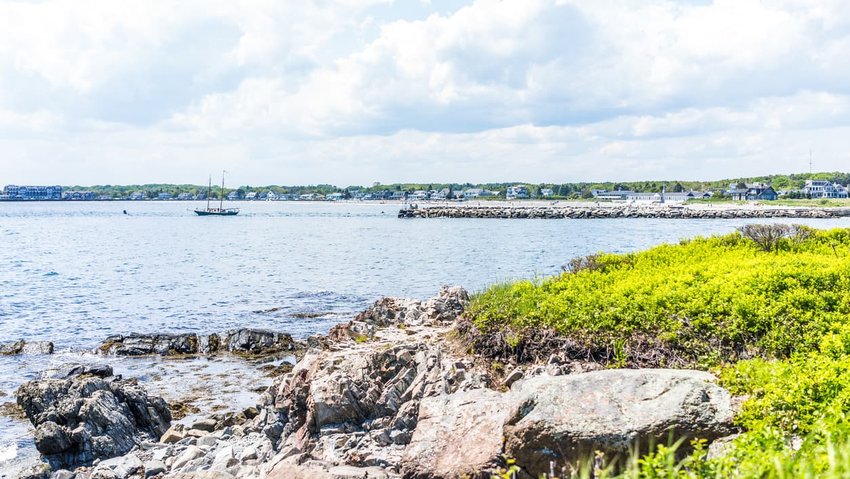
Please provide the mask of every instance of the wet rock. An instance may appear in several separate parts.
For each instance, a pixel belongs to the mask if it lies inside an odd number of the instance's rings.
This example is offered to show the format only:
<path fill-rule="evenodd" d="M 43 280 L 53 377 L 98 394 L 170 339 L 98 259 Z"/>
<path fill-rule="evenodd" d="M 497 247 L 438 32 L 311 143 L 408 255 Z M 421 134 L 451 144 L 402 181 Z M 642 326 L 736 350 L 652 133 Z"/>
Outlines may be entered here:
<path fill-rule="evenodd" d="M 16 355 L 21 354 L 34 355 L 39 354 L 44 355 L 53 354 L 54 350 L 54 346 L 52 342 L 41 341 L 29 342 L 22 340 L 18 341 L 0 343 L 0 355 Z"/>
<path fill-rule="evenodd" d="M 650 444 L 665 444 L 682 438 L 687 445 L 692 438 L 712 440 L 734 432 L 731 398 L 728 392 L 716 384 L 712 374 L 696 371 L 647 369 L 643 370 L 607 370 L 575 375 L 553 377 L 544 375 L 528 379 L 513 393 L 514 404 L 504 427 L 505 455 L 515 458 L 521 467 L 535 477 L 549 471 L 550 460 L 559 465 L 574 464 L 593 455 L 595 451 L 602 451 L 609 459 L 618 457 L 624 460 L 635 445 L 645 447 Z"/>
<path fill-rule="evenodd" d="M 41 375 L 41 379 L 70 379 L 85 376 L 91 376 L 104 378 L 113 376 L 113 370 L 111 366 L 107 365 L 88 365 L 73 363 L 66 363 L 45 371 Z"/>
<path fill-rule="evenodd" d="M 76 475 L 75 473 L 65 469 L 61 469 L 54 472 L 50 475 L 50 479 L 74 479 Z"/>
<path fill-rule="evenodd" d="M 227 331 L 225 338 L 225 343 L 227 351 L 234 353 L 256 355 L 262 355 L 294 351 L 297 346 L 290 335 L 284 333 L 255 329 L 242 328 L 237 330 Z"/>
<path fill-rule="evenodd" d="M 35 428 L 36 447 L 52 466 L 70 468 L 89 464 L 98 459 L 106 459 L 128 453 L 137 442 L 144 440 L 157 440 L 168 428 L 171 418 L 167 404 L 161 398 L 147 395 L 144 389 L 134 381 L 123 380 L 116 377 L 100 377 L 83 373 L 64 379 L 40 379 L 25 383 L 17 390 L 17 401 Z"/>
<path fill-rule="evenodd" d="M 116 335 L 108 337 L 97 350 L 102 354 L 109 354 L 127 356 L 159 355 L 163 356 L 199 354 L 199 340 L 197 335 L 193 333 L 187 334 L 159 334 L 147 335 L 134 333 L 126 336 L 122 335 Z"/>

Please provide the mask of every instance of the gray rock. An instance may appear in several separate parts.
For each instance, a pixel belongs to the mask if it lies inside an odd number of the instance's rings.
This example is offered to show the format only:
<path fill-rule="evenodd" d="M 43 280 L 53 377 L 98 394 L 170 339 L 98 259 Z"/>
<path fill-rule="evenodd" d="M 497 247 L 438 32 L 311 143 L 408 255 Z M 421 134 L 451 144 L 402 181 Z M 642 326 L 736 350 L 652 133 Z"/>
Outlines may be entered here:
<path fill-rule="evenodd" d="M 145 474 L 144 478 L 149 478 L 165 473 L 167 469 L 165 465 L 162 461 L 156 460 L 152 460 L 144 463 Z"/>
<path fill-rule="evenodd" d="M 479 389 L 442 396 L 424 398 L 420 404 L 418 424 L 405 451 L 401 466 L 404 476 L 408 478 L 453 478 L 465 475 L 473 477 L 496 466 L 502 452 L 503 427 L 512 404 L 510 395 L 486 389 Z"/>
<path fill-rule="evenodd" d="M 191 429 L 202 430 L 200 431 L 210 432 L 214 431 L 217 423 L 215 419 L 209 418 L 203 418 L 194 422 Z"/>
<path fill-rule="evenodd" d="M 144 467 L 142 462 L 137 455 L 133 453 L 110 459 L 104 460 L 98 463 L 93 472 L 94 473 L 102 471 L 109 471 L 119 479 L 126 479 L 133 475 L 142 471 Z"/>
<path fill-rule="evenodd" d="M 54 468 L 64 467 L 69 469 L 82 465 L 88 465 L 99 459 L 106 459 L 126 454 L 139 442 L 145 440 L 157 440 L 168 428 L 171 418 L 167 403 L 159 397 L 148 396 L 144 389 L 135 382 L 113 377 L 104 378 L 81 373 L 77 367 L 71 372 L 61 372 L 60 376 L 72 376 L 66 379 L 40 379 L 25 383 L 17 390 L 17 402 L 35 428 L 36 447 Z"/>
<path fill-rule="evenodd" d="M 182 440 L 186 437 L 186 432 L 185 427 L 181 424 L 174 424 L 161 436 L 160 441 L 161 443 L 168 444 L 176 443 Z"/>
<path fill-rule="evenodd" d="M 216 437 L 212 435 L 209 435 L 198 438 L 196 445 L 203 447 L 213 447 L 219 441 Z"/>
<path fill-rule="evenodd" d="M 711 374 L 695 371 L 648 369 L 643 370 L 607 370 L 575 375 L 553 377 L 544 375 L 528 379 L 522 385 L 521 391 L 514 392 L 514 405 L 504 426 L 505 455 L 515 458 L 520 466 L 533 476 L 548 472 L 550 460 L 560 465 L 573 464 L 600 451 L 611 457 L 627 457 L 631 447 L 645 446 L 683 439 L 686 445 L 692 437 L 712 440 L 734 432 L 730 393 L 717 385 Z"/>
<path fill-rule="evenodd" d="M 178 470 L 189 464 L 191 462 L 199 458 L 204 456 L 204 450 L 196 446 L 192 445 L 189 446 L 176 458 L 171 466 L 173 470 Z"/>
<path fill-rule="evenodd" d="M 42 355 L 53 354 L 54 350 L 54 346 L 52 342 L 43 341 L 29 342 L 22 340 L 17 341 L 0 343 L 0 355 L 16 355 L 20 354 L 35 355 L 39 354 Z"/>
<path fill-rule="evenodd" d="M 41 375 L 41 379 L 69 379 L 81 376 L 95 376 L 105 378 L 113 375 L 113 370 L 111 366 L 107 365 L 70 363 L 66 363 L 45 371 Z"/>
<path fill-rule="evenodd" d="M 65 469 L 61 469 L 57 471 L 50 475 L 50 479 L 74 479 L 76 475 L 75 473 Z"/>
<path fill-rule="evenodd" d="M 22 471 L 18 479 L 50 479 L 52 469 L 50 465 L 46 463 L 39 463 L 29 468 L 24 471 Z"/>
<path fill-rule="evenodd" d="M 110 354 L 126 356 L 160 355 L 165 356 L 195 354 L 199 354 L 199 339 L 195 333 L 174 335 L 168 334 L 159 334 L 147 335 L 134 333 L 126 336 L 122 335 L 116 335 L 108 337 L 97 350 L 102 354 Z"/>
<path fill-rule="evenodd" d="M 257 329 L 243 328 L 226 332 L 224 343 L 228 352 L 255 355 L 261 355 L 294 351 L 297 346 L 289 334 Z"/>
<path fill-rule="evenodd" d="M 44 455 L 53 455 L 62 453 L 72 446 L 70 431 L 65 427 L 59 425 L 52 421 L 45 421 L 35 430 L 35 441 L 37 449 Z"/>
<path fill-rule="evenodd" d="M 505 387 L 509 387 L 517 381 L 518 381 L 524 377 L 523 369 L 519 368 L 515 368 L 511 373 L 509 373 L 506 377 L 504 381 Z"/>
<path fill-rule="evenodd" d="M 325 461 L 311 460 L 298 457 L 292 457 L 284 460 L 277 464 L 267 476 L 267 479 L 387 479 L 391 477 L 384 469 L 377 467 L 360 467 L 341 465 L 334 465 Z"/>

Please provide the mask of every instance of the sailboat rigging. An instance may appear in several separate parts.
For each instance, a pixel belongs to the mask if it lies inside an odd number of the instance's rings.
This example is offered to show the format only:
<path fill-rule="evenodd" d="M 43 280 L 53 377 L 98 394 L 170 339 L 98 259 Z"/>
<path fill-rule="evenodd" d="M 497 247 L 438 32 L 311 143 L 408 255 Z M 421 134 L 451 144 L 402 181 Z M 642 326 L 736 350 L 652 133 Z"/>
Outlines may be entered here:
<path fill-rule="evenodd" d="M 205 209 L 194 209 L 195 213 L 200 216 L 233 216 L 239 214 L 239 209 L 235 208 L 223 208 L 224 192 L 224 176 L 225 171 L 222 172 L 222 181 L 221 190 L 219 195 L 220 199 L 220 204 L 218 208 L 210 207 L 211 189 L 211 175 L 209 179 L 207 197 L 207 205 Z"/>

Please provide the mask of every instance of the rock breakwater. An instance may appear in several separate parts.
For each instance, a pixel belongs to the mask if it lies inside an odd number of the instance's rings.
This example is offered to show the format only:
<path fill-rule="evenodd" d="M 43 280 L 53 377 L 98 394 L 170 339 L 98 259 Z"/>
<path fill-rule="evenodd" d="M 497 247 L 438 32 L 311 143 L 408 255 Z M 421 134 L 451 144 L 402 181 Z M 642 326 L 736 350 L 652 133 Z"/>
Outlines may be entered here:
<path fill-rule="evenodd" d="M 686 219 L 725 219 L 748 218 L 833 218 L 850 216 L 850 208 L 825 208 L 731 207 L 703 208 L 676 206 L 621 205 L 603 206 L 498 206 L 494 207 L 482 206 L 463 206 L 438 206 L 418 208 L 407 208 L 399 211 L 398 218 L 479 218 L 502 219 L 586 219 L 631 218 Z"/>

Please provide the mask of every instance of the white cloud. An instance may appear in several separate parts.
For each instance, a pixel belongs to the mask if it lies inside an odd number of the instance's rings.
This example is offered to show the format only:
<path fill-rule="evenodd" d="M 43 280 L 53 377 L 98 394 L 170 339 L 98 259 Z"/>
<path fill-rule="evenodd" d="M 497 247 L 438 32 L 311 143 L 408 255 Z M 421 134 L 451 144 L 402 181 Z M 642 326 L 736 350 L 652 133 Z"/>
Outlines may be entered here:
<path fill-rule="evenodd" d="M 713 177 L 800 170 L 799 156 L 814 144 L 822 152 L 822 169 L 845 169 L 850 107 L 850 3 L 838 0 L 639 0 L 478 0 L 450 8 L 447 3 L 337 0 L 310 2 L 251 1 L 166 1 L 51 0 L 34 3 L 0 1 L 0 174 L 10 182 L 41 181 L 49 156 L 53 182 L 76 183 L 155 181 L 197 181 L 197 172 L 229 164 L 236 181 L 369 183 L 374 180 L 502 180 L 563 181 L 660 177 Z"/>

